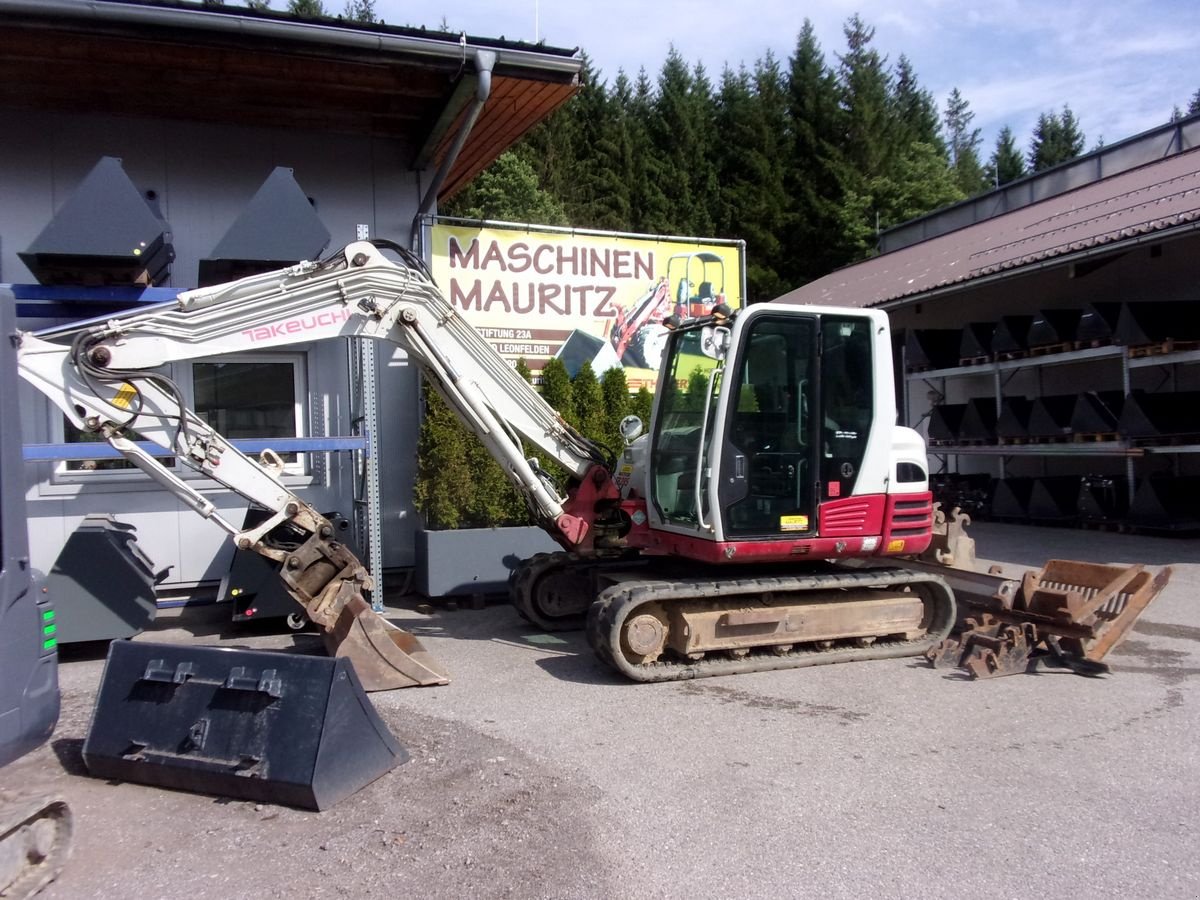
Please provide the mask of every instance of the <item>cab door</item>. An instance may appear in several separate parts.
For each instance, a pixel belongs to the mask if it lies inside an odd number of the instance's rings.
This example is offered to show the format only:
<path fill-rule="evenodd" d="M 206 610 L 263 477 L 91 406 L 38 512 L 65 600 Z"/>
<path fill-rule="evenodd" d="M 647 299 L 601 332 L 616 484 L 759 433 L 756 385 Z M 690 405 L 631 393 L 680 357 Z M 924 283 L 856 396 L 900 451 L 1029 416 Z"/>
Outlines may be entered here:
<path fill-rule="evenodd" d="M 749 318 L 741 332 L 738 351 L 725 386 L 727 409 L 717 494 L 724 540 L 797 538 L 816 532 L 815 482 L 817 478 L 814 403 L 817 385 L 818 319 L 813 315 L 765 313 Z"/>

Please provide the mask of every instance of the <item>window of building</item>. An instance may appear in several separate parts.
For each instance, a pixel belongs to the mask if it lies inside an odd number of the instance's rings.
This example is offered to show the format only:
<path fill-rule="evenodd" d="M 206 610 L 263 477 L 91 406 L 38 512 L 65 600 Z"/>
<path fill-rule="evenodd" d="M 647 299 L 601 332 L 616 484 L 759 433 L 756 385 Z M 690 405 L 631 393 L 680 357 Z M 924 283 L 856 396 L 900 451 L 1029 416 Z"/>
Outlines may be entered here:
<path fill-rule="evenodd" d="M 304 404 L 307 392 L 303 354 L 279 354 L 253 356 L 239 355 L 200 361 L 191 363 L 193 408 L 200 418 L 231 440 L 253 438 L 294 438 L 306 435 Z M 305 463 L 304 454 L 279 453 L 287 465 L 285 471 L 292 474 L 303 474 Z"/>
<path fill-rule="evenodd" d="M 296 438 L 306 436 L 305 400 L 307 396 L 306 357 L 304 353 L 240 354 L 176 364 L 172 375 L 180 387 L 189 406 L 199 417 L 228 439 Z M 57 468 L 60 474 L 100 477 L 119 473 L 126 476 L 143 477 L 130 462 L 120 459 L 66 460 Z M 101 437 L 77 429 L 61 415 L 63 443 L 102 441 Z M 286 474 L 299 475 L 307 473 L 305 454 L 281 452 Z M 165 466 L 176 467 L 174 457 L 162 457 Z M 191 473 L 185 466 L 180 474 L 187 476 Z"/>

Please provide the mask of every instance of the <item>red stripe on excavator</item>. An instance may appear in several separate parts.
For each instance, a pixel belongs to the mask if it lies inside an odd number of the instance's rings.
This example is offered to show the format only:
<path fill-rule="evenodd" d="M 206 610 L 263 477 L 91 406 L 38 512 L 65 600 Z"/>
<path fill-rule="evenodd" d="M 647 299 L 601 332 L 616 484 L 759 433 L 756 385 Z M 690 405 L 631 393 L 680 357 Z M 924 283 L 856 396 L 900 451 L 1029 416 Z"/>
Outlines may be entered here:
<path fill-rule="evenodd" d="M 867 500 L 870 516 L 876 507 L 880 510 L 879 530 L 872 533 L 822 535 L 812 538 L 728 541 L 722 542 L 649 528 L 643 517 L 641 526 L 635 525 L 627 536 L 628 544 L 651 554 L 676 556 L 711 563 L 742 563 L 793 560 L 806 558 L 823 559 L 911 555 L 918 554 L 927 549 L 932 539 L 932 494 L 926 493 L 893 495 L 870 495 L 845 500 Z M 640 502 L 623 506 L 645 509 Z M 824 517 L 826 506 L 839 504 L 821 504 L 820 513 Z"/>
<path fill-rule="evenodd" d="M 818 515 L 818 534 L 822 537 L 838 537 L 876 535 L 882 533 L 886 496 L 879 495 L 852 496 L 820 503 Z"/>

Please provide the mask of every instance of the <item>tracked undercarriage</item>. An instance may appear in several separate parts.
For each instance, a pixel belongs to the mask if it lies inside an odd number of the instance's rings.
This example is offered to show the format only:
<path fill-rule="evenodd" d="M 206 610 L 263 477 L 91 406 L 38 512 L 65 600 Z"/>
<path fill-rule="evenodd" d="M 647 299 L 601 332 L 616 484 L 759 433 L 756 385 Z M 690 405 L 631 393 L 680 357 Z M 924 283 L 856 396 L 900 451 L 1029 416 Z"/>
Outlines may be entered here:
<path fill-rule="evenodd" d="M 600 659 L 634 681 L 654 682 L 874 659 L 919 656 L 943 641 L 956 620 L 956 610 L 952 592 L 940 576 L 894 568 L 850 570 L 828 564 L 799 574 L 774 567 L 750 567 L 730 577 L 731 571 L 669 561 L 577 560 L 567 554 L 541 554 L 528 561 L 514 576 L 511 593 L 515 606 L 535 625 L 561 630 L 586 624 L 588 641 Z"/>
<path fill-rule="evenodd" d="M 23 799 L 6 801 L 0 797 L 0 898 L 30 898 L 58 875 L 69 854 L 72 831 L 72 814 L 66 803 L 60 798 Z"/>

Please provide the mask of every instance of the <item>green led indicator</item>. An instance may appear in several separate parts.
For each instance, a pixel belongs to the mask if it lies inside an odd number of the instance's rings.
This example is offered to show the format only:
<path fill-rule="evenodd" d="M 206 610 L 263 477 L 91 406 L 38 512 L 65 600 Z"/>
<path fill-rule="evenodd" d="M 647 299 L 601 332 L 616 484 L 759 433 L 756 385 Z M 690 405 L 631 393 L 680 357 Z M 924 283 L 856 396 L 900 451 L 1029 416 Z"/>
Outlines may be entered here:
<path fill-rule="evenodd" d="M 50 636 L 56 634 L 57 626 L 54 624 L 51 624 L 44 626 L 43 631 L 44 636 Z"/>
<path fill-rule="evenodd" d="M 52 638 L 47 640 L 43 642 L 43 650 L 50 650 L 55 648 L 57 643 L 56 639 Z"/>
<path fill-rule="evenodd" d="M 42 613 L 43 622 L 44 621 L 48 622 L 54 620 L 56 616 L 55 610 L 49 610 Z"/>

